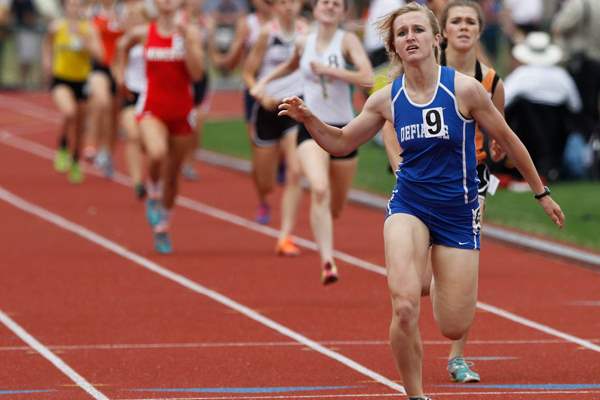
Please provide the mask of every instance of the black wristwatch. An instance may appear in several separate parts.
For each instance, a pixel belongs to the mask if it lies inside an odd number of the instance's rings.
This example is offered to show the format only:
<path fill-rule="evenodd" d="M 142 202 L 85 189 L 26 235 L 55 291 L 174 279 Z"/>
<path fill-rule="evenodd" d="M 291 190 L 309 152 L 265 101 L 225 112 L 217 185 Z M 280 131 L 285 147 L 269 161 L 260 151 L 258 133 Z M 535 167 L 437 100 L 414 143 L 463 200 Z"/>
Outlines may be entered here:
<path fill-rule="evenodd" d="M 533 197 L 537 200 L 539 200 L 544 197 L 551 194 L 550 188 L 548 186 L 544 186 L 544 191 L 541 193 L 533 195 L 535 196 Z"/>

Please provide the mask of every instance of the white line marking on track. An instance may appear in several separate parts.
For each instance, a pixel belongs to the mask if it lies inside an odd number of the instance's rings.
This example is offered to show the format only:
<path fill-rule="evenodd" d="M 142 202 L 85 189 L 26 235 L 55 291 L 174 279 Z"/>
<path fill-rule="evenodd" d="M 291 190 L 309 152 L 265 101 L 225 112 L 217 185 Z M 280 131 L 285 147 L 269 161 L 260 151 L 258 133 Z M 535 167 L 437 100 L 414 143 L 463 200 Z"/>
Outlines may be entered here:
<path fill-rule="evenodd" d="M 576 344 L 593 351 L 600 352 L 600 347 L 587 340 L 568 334 L 489 304 L 478 301 L 477 308 L 488 312 L 511 321 Z M 202 203 L 183 196 L 178 196 L 177 204 L 184 207 L 236 225 L 273 237 L 278 237 L 278 230 L 264 226 L 239 216 Z M 0 141 L 11 146 L 29 152 L 28 145 L 33 145 L 35 150 L 31 152 L 42 157 L 52 159 L 54 153 L 51 149 L 27 139 L 15 136 L 4 130 L 0 136 Z M 335 257 L 357 267 L 386 276 L 385 268 L 339 251 L 334 251 Z M 318 249 L 316 243 L 300 237 L 294 236 L 295 241 L 299 245 L 312 250 Z M 123 174 L 115 173 L 114 181 L 130 187 L 129 179 Z M 40 148 L 46 149 L 43 152 Z"/>
<path fill-rule="evenodd" d="M 33 349 L 55 366 L 59 370 L 94 398 L 98 400 L 108 400 L 108 397 L 99 391 L 84 378 L 75 371 L 60 358 L 53 353 L 45 346 L 30 334 L 0 309 L 0 321 L 16 335 Z"/>
<path fill-rule="evenodd" d="M 569 305 L 578 306 L 596 307 L 600 307 L 600 300 L 583 300 L 579 301 L 573 301 L 568 303 Z"/>
<path fill-rule="evenodd" d="M 13 97 L 4 96 L 0 94 L 0 106 L 7 108 L 12 111 L 31 117 L 38 119 L 44 119 L 50 122 L 59 123 L 63 120 L 62 119 L 56 110 L 51 109 L 45 106 L 40 106 L 30 101 L 23 100 Z"/>
<path fill-rule="evenodd" d="M 209 397 L 183 397 L 139 398 L 135 398 L 117 399 L 120 400 L 268 400 L 311 399 L 367 398 L 382 398 L 397 397 L 397 394 L 342 394 L 316 395 L 293 395 L 263 396 L 231 396 Z M 531 391 L 487 392 L 483 391 L 463 392 L 446 392 L 430 393 L 429 396 L 459 396 L 463 398 L 470 396 L 487 396 L 525 395 L 538 396 L 541 394 L 568 394 L 572 395 L 587 394 L 598 394 L 600 391 L 575 390 L 570 391 L 547 390 L 549 391 Z"/>
<path fill-rule="evenodd" d="M 130 343 L 100 344 L 62 345 L 51 345 L 47 346 L 48 349 L 57 351 L 100 350 L 127 350 L 176 349 L 246 347 L 299 347 L 304 345 L 291 341 L 266 341 L 264 342 L 199 342 L 177 343 Z M 505 346 L 512 345 L 522 346 L 559 344 L 562 345 L 566 342 L 561 339 L 549 339 L 547 340 L 477 340 L 469 341 L 469 345 L 479 345 L 483 346 L 496 345 L 501 345 Z M 328 341 L 319 341 L 320 344 L 325 346 L 342 347 L 344 346 L 351 347 L 382 346 L 389 347 L 389 340 L 366 340 L 344 341 L 330 340 Z M 448 346 L 452 342 L 448 340 L 425 340 L 422 345 L 429 346 Z M 27 346 L 0 346 L 0 352 L 23 351 L 27 351 L 31 348 Z M 473 360 L 501 359 L 503 357 L 466 357 Z M 600 342 L 600 339 L 588 339 L 593 342 Z M 440 359 L 447 359 L 447 357 L 440 357 Z"/>
<path fill-rule="evenodd" d="M 329 349 L 310 339 L 284 326 L 229 298 L 200 284 L 193 281 L 133 252 L 114 242 L 86 228 L 25 200 L 4 189 L 0 185 L 0 199 L 27 213 L 32 214 L 67 231 L 71 232 L 132 262 L 142 267 L 182 286 L 192 291 L 210 298 L 269 328 L 302 344 L 325 356 L 330 358 L 396 391 L 404 394 L 405 390 L 402 386 L 379 374 L 369 369 L 349 358 Z"/>
<path fill-rule="evenodd" d="M 503 317 L 510 320 L 545 333 L 549 335 L 561 338 L 569 342 L 575 343 L 587 349 L 600 352 L 600 346 L 592 343 L 591 342 L 555 329 L 528 319 L 521 317 L 513 313 L 485 303 L 478 302 L 477 304 L 479 308 Z"/>
<path fill-rule="evenodd" d="M 520 233 L 499 227 L 490 225 L 484 226 L 484 234 L 498 240 L 515 245 L 533 249 L 538 251 L 556 255 L 581 262 L 597 266 L 600 265 L 600 255 L 570 246 L 533 237 L 527 234 Z M 56 112 L 52 108 L 45 106 L 40 106 L 33 102 L 0 95 L 0 105 L 23 112 L 32 117 L 57 123 L 61 121 Z M 377 206 L 383 210 L 387 204 L 387 200 L 363 191 L 351 190 L 350 197 L 360 203 L 372 206 Z M 247 163 L 243 160 L 233 161 L 229 160 L 223 163 L 223 157 L 217 162 L 229 169 L 234 166 L 239 170 L 247 170 Z M 218 156 L 209 152 L 204 152 L 205 159 L 214 163 Z M 17 103 L 24 107 L 15 109 L 12 103 Z M 30 112 L 27 108 L 33 109 L 35 112 Z"/>

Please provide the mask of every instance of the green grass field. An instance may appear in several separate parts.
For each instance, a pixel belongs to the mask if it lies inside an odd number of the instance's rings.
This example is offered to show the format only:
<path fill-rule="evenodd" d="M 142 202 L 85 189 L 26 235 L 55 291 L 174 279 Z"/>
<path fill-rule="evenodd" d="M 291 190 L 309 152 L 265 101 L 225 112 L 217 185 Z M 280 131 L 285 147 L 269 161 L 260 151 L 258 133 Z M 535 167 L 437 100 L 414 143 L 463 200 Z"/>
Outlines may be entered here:
<path fill-rule="evenodd" d="M 485 220 L 498 224 L 558 240 L 600 251 L 600 183 L 590 182 L 580 182 L 576 183 L 561 183 L 552 185 L 553 198 L 560 203 L 566 215 L 566 227 L 561 230 L 557 229 L 546 216 L 530 193 L 517 193 L 506 190 L 499 190 L 495 196 L 488 198 Z M 370 143 L 360 147 L 359 170 L 354 182 L 354 187 L 386 196 L 390 194 L 394 181 L 393 175 L 387 172 L 387 162 L 384 150 L 375 144 Z M 205 124 L 204 145 L 206 149 L 227 154 L 246 159 L 250 159 L 250 148 L 243 123 L 240 119 L 230 121 L 212 121 Z"/>

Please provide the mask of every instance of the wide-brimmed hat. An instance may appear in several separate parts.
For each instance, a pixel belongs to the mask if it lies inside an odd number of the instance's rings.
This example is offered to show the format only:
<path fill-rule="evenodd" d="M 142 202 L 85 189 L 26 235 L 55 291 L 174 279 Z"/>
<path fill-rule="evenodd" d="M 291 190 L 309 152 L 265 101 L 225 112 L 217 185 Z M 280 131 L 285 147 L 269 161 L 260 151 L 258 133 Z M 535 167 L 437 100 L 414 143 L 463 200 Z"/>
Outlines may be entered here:
<path fill-rule="evenodd" d="M 562 51 L 558 46 L 551 43 L 551 38 L 549 34 L 545 32 L 532 32 L 528 34 L 523 42 L 515 46 L 512 51 L 513 56 L 521 63 L 535 65 L 553 65 L 558 63 L 562 58 Z"/>

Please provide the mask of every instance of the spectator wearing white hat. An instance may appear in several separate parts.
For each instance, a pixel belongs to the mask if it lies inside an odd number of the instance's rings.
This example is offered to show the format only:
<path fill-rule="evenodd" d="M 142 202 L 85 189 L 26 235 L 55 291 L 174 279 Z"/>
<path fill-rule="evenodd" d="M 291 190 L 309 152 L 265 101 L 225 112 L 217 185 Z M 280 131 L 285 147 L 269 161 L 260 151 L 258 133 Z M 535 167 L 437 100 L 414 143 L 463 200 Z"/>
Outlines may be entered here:
<path fill-rule="evenodd" d="M 505 79 L 506 109 L 506 118 L 510 126 L 517 132 L 532 156 L 536 166 L 542 175 L 551 180 L 558 179 L 562 154 L 568 133 L 572 129 L 568 122 L 573 120 L 571 116 L 580 112 L 582 106 L 581 99 L 574 81 L 564 68 L 558 65 L 562 58 L 563 54 L 560 48 L 551 42 L 551 36 L 544 32 L 530 32 L 524 41 L 513 48 L 512 53 L 515 59 L 521 64 Z"/>

